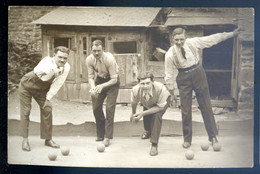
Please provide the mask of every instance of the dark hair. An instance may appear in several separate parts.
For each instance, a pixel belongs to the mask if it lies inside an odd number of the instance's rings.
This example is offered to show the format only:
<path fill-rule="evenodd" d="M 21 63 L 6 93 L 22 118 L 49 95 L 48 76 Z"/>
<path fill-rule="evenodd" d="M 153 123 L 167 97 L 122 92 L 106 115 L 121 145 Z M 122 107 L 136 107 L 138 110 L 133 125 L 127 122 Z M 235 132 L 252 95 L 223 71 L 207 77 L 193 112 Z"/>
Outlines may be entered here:
<path fill-rule="evenodd" d="M 57 53 L 58 51 L 62 51 L 61 52 L 69 54 L 70 51 L 69 48 L 62 46 L 57 46 L 56 48 L 55 46 L 54 53 Z"/>
<path fill-rule="evenodd" d="M 179 27 L 175 29 L 174 29 L 172 33 L 172 37 L 173 37 L 178 34 L 184 34 L 186 37 L 186 30 L 183 28 Z"/>
<path fill-rule="evenodd" d="M 103 49 L 103 42 L 100 40 L 94 40 L 92 43 L 92 47 L 95 46 L 100 46 L 101 45 Z"/>
<path fill-rule="evenodd" d="M 150 80 L 153 81 L 154 75 L 150 72 L 141 72 L 138 76 L 137 78 L 139 83 L 142 79 L 143 80 L 148 78 L 152 79 Z"/>

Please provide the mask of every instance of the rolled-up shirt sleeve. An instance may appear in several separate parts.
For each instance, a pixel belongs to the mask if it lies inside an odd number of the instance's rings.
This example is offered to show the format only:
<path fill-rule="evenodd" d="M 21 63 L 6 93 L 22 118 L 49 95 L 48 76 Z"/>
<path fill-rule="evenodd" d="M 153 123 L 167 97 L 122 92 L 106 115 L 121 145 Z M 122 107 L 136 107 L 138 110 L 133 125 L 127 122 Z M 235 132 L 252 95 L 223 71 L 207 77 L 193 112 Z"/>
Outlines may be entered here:
<path fill-rule="evenodd" d="M 170 94 L 164 85 L 163 85 L 160 92 L 158 99 L 157 106 L 161 107 L 165 107 L 166 103 L 167 105 L 167 100 L 170 95 Z"/>
<path fill-rule="evenodd" d="M 70 66 L 67 62 L 64 67 L 64 70 L 62 74 L 58 76 L 54 79 L 46 96 L 47 101 L 48 100 L 51 100 L 53 97 L 58 91 L 64 83 L 67 77 L 70 70 Z"/>
<path fill-rule="evenodd" d="M 118 75 L 119 68 L 115 59 L 113 55 L 109 53 L 107 53 L 110 58 L 108 62 L 107 61 L 108 67 L 108 71 L 111 79 L 117 79 Z"/>
<path fill-rule="evenodd" d="M 94 79 L 95 75 L 94 73 L 94 69 L 92 65 L 93 61 L 92 63 L 93 60 L 91 56 L 91 55 L 87 57 L 85 61 L 86 67 L 87 65 L 88 73 L 88 78 L 90 79 Z"/>
<path fill-rule="evenodd" d="M 233 32 L 224 32 L 222 33 L 212 34 L 212 35 L 201 37 L 196 37 L 188 39 L 186 40 L 190 40 L 190 41 L 194 47 L 196 47 L 200 49 L 207 48 L 208 48 L 221 42 L 234 36 Z"/>
<path fill-rule="evenodd" d="M 168 89 L 171 90 L 177 89 L 176 76 L 177 78 L 178 71 L 175 65 L 174 64 L 173 60 L 172 49 L 169 49 L 167 53 L 165 55 L 165 81 Z"/>
<path fill-rule="evenodd" d="M 131 102 L 134 103 L 138 103 L 139 102 L 138 91 L 139 87 L 138 86 L 134 86 L 131 91 Z"/>

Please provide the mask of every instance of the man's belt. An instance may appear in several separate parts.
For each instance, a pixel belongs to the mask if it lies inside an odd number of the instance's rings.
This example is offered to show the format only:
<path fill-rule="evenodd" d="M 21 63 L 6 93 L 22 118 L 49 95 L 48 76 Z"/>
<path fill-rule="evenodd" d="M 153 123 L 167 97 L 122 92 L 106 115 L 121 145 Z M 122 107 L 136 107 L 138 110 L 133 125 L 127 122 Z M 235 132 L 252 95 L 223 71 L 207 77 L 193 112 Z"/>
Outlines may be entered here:
<path fill-rule="evenodd" d="M 199 65 L 199 63 L 194 65 L 193 65 L 187 68 L 179 68 L 178 71 L 181 72 L 189 72 L 196 69 Z"/>

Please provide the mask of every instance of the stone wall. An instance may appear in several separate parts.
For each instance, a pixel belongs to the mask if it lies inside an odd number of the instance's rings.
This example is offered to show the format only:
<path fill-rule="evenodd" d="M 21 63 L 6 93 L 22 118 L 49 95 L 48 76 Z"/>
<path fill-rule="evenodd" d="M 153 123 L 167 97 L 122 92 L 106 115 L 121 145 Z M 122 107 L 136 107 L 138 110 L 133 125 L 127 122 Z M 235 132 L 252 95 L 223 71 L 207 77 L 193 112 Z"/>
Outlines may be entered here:
<path fill-rule="evenodd" d="M 238 87 L 238 112 L 241 113 L 253 114 L 254 104 L 254 9 L 245 8 L 241 9 L 238 10 L 238 26 L 244 31 L 239 35 L 240 47 L 239 56 Z"/>
<path fill-rule="evenodd" d="M 18 86 L 20 79 L 26 72 L 31 71 L 36 64 L 42 59 L 42 55 L 41 27 L 31 23 L 33 21 L 39 18 L 52 10 L 57 7 L 36 6 L 30 7 L 32 6 L 10 6 L 8 10 L 8 90 L 10 91 Z"/>

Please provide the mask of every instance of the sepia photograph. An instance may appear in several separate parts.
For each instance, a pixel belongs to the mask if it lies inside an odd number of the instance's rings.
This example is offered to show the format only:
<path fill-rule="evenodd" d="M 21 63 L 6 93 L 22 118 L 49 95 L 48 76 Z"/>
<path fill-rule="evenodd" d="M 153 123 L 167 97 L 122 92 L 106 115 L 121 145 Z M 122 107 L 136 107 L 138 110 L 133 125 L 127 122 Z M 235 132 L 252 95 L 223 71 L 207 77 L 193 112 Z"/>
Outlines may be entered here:
<path fill-rule="evenodd" d="M 111 168 L 254 168 L 254 110 L 255 12 L 255 8 L 178 7 L 117 7 L 85 6 L 8 6 L 8 79 L 7 162 L 11 165 Z"/>

